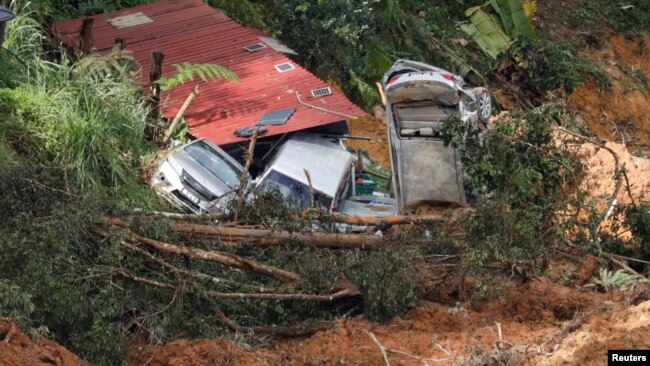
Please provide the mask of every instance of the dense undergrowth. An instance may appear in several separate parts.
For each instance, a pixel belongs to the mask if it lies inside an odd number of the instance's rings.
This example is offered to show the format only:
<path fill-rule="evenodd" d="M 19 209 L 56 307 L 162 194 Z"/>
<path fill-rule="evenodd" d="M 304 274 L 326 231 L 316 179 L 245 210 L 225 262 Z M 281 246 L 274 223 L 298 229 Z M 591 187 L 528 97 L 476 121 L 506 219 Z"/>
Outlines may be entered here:
<path fill-rule="evenodd" d="M 218 308 L 241 325 L 286 324 L 360 314 L 377 321 L 405 314 L 419 296 L 436 297 L 418 283 L 415 261 L 434 255 L 464 256 L 463 269 L 496 262 L 508 269 L 526 262 L 532 268 L 554 248 L 567 245 L 563 235 L 571 223 L 557 221 L 557 213 L 571 208 L 581 173 L 580 165 L 565 151 L 552 144 L 549 136 L 556 120 L 568 119 L 561 109 L 542 103 L 544 91 L 576 86 L 587 73 L 597 78 L 603 75 L 590 64 L 574 57 L 574 43 L 557 43 L 541 33 L 537 40 L 518 43 L 499 62 L 514 60 L 538 106 L 525 113 L 513 113 L 484 138 L 464 130 L 450 129 L 447 134 L 460 147 L 468 176 L 478 196 L 475 211 L 455 228 L 440 226 L 404 230 L 386 239 L 388 245 L 379 251 L 335 251 L 314 248 L 296 241 L 285 247 L 260 250 L 246 244 L 234 247 L 212 240 L 197 240 L 172 232 L 166 220 L 145 215 L 133 216 L 133 208 L 156 209 L 160 204 L 139 176 L 143 159 L 157 150 L 145 137 L 147 113 L 139 91 L 122 73 L 100 78 L 77 71 L 77 65 L 67 56 L 59 63 L 45 62 L 40 51 L 43 38 L 36 15 L 27 15 L 29 8 L 66 18 L 144 3 L 140 0 L 63 2 L 33 1 L 31 8 L 16 6 L 20 16 L 9 24 L 6 44 L 22 61 L 3 52 L 0 61 L 0 164 L 0 188 L 0 314 L 12 316 L 23 326 L 48 335 L 97 364 L 115 365 L 123 361 L 123 346 L 142 329 L 150 342 L 159 343 L 182 337 L 211 337 L 229 333 L 218 322 L 213 311 Z M 463 36 L 453 25 L 475 1 L 448 1 L 437 3 L 416 0 L 346 1 L 212 1 L 208 1 L 243 23 L 266 29 L 300 53 L 299 60 L 321 76 L 339 84 L 350 96 L 369 107 L 378 100 L 372 85 L 397 57 L 412 58 L 451 68 L 449 61 L 430 41 L 432 36 L 449 44 L 481 73 L 491 76 L 497 61 L 487 61 L 475 45 L 460 46 L 452 41 Z M 128 229 L 155 239 L 253 257 L 257 260 L 304 275 L 309 281 L 285 291 L 295 293 L 328 293 L 340 283 L 351 281 L 364 296 L 320 305 L 293 301 L 237 299 L 216 299 L 207 293 L 279 286 L 276 280 L 225 266 L 166 254 L 155 255 L 178 268 L 221 276 L 239 285 L 192 281 L 168 270 L 143 253 L 125 250 L 123 231 L 101 225 L 103 215 L 128 219 Z M 294 231 L 312 226 L 285 207 L 273 193 L 246 204 L 239 215 L 242 222 Z M 624 254 L 649 258 L 649 207 L 641 205 L 624 212 L 638 250 Z M 615 7 L 582 6 L 592 20 L 607 15 L 612 25 L 630 31 L 648 28 L 647 5 L 639 0 L 637 15 L 619 19 Z M 609 241 L 602 235 L 586 237 L 584 247 L 623 251 L 627 243 Z M 119 274 L 127 273 L 174 285 L 174 289 L 148 286 Z"/>

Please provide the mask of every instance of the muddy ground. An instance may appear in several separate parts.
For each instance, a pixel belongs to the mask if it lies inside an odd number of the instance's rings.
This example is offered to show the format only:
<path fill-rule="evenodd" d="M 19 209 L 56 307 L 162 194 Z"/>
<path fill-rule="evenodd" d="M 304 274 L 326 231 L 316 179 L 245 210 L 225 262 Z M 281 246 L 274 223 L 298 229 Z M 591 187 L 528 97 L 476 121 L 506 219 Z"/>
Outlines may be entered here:
<path fill-rule="evenodd" d="M 448 307 L 433 303 L 424 303 L 412 310 L 405 319 L 396 318 L 386 324 L 375 324 L 359 318 L 338 320 L 332 329 L 304 339 L 278 339 L 272 346 L 249 351 L 224 339 L 173 342 L 164 346 L 140 346 L 130 359 L 133 365 L 147 364 L 152 366 L 175 365 L 385 365 L 381 350 L 373 337 L 383 346 L 392 349 L 387 354 L 390 365 L 421 365 L 428 360 L 430 364 L 469 364 L 497 359 L 509 359 L 517 364 L 574 365 L 602 365 L 606 359 L 607 349 L 629 347 L 650 348 L 650 301 L 640 301 L 648 298 L 648 289 L 625 293 L 601 293 L 569 287 L 554 283 L 544 276 L 524 284 L 510 283 L 490 300 L 480 305 L 481 311 L 474 310 L 471 303 Z"/>

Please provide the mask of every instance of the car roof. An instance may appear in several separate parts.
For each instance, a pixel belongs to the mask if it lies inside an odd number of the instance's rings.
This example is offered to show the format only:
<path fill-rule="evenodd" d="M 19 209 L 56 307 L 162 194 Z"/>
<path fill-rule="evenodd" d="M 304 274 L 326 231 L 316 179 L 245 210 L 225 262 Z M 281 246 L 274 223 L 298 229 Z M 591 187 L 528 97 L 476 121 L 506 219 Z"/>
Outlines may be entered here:
<path fill-rule="evenodd" d="M 345 150 L 338 140 L 330 138 L 326 138 L 314 133 L 302 132 L 291 136 L 280 148 L 269 165 L 266 171 L 275 170 L 307 185 L 309 184 L 303 169 L 309 172 L 311 182 L 314 189 L 332 197 L 336 195 L 340 182 L 351 168 L 352 160 L 352 154 Z"/>

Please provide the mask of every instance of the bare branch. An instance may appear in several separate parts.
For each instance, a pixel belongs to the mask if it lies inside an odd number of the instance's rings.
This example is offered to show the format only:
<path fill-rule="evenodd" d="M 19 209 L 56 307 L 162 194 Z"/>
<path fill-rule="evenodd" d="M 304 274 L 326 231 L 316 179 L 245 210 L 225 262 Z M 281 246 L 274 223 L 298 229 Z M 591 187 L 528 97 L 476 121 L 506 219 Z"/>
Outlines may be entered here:
<path fill-rule="evenodd" d="M 378 347 L 380 350 L 382 354 L 386 366 L 390 366 L 391 365 L 389 361 L 386 349 L 377 339 L 374 334 L 368 331 L 365 331 L 373 341 Z"/>
<path fill-rule="evenodd" d="M 284 283 L 303 281 L 304 279 L 301 275 L 275 267 L 269 266 L 254 260 L 232 254 L 215 251 L 209 251 L 187 246 L 183 246 L 166 243 L 141 236 L 128 230 L 124 231 L 133 239 L 148 245 L 156 249 L 169 253 L 183 255 L 193 259 L 216 262 L 227 266 L 250 270 L 262 274 L 275 278 Z"/>

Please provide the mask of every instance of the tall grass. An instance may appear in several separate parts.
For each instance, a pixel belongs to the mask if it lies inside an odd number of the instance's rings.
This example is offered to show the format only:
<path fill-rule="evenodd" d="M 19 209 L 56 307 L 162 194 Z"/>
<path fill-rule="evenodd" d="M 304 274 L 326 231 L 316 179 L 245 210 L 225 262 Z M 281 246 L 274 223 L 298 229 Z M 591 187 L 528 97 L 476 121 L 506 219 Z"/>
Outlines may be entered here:
<path fill-rule="evenodd" d="M 42 60 L 40 47 L 43 36 L 38 22 L 31 18 L 27 7 L 14 6 L 18 16 L 8 26 L 7 44 L 30 67 L 13 69 L 13 73 L 5 76 L 19 81 L 17 85 L 4 84 L 9 87 L 0 88 L 0 113 L 6 114 L 7 118 L 18 122 L 11 127 L 18 126 L 31 141 L 32 153 L 43 154 L 64 169 L 72 184 L 82 189 L 95 190 L 102 187 L 115 187 L 121 184 L 132 183 L 137 177 L 140 156 L 148 150 L 148 145 L 144 143 L 144 131 L 147 113 L 140 91 L 128 80 L 117 78 L 98 78 L 89 73 L 75 72 L 73 64 L 65 58 L 59 65 Z"/>

